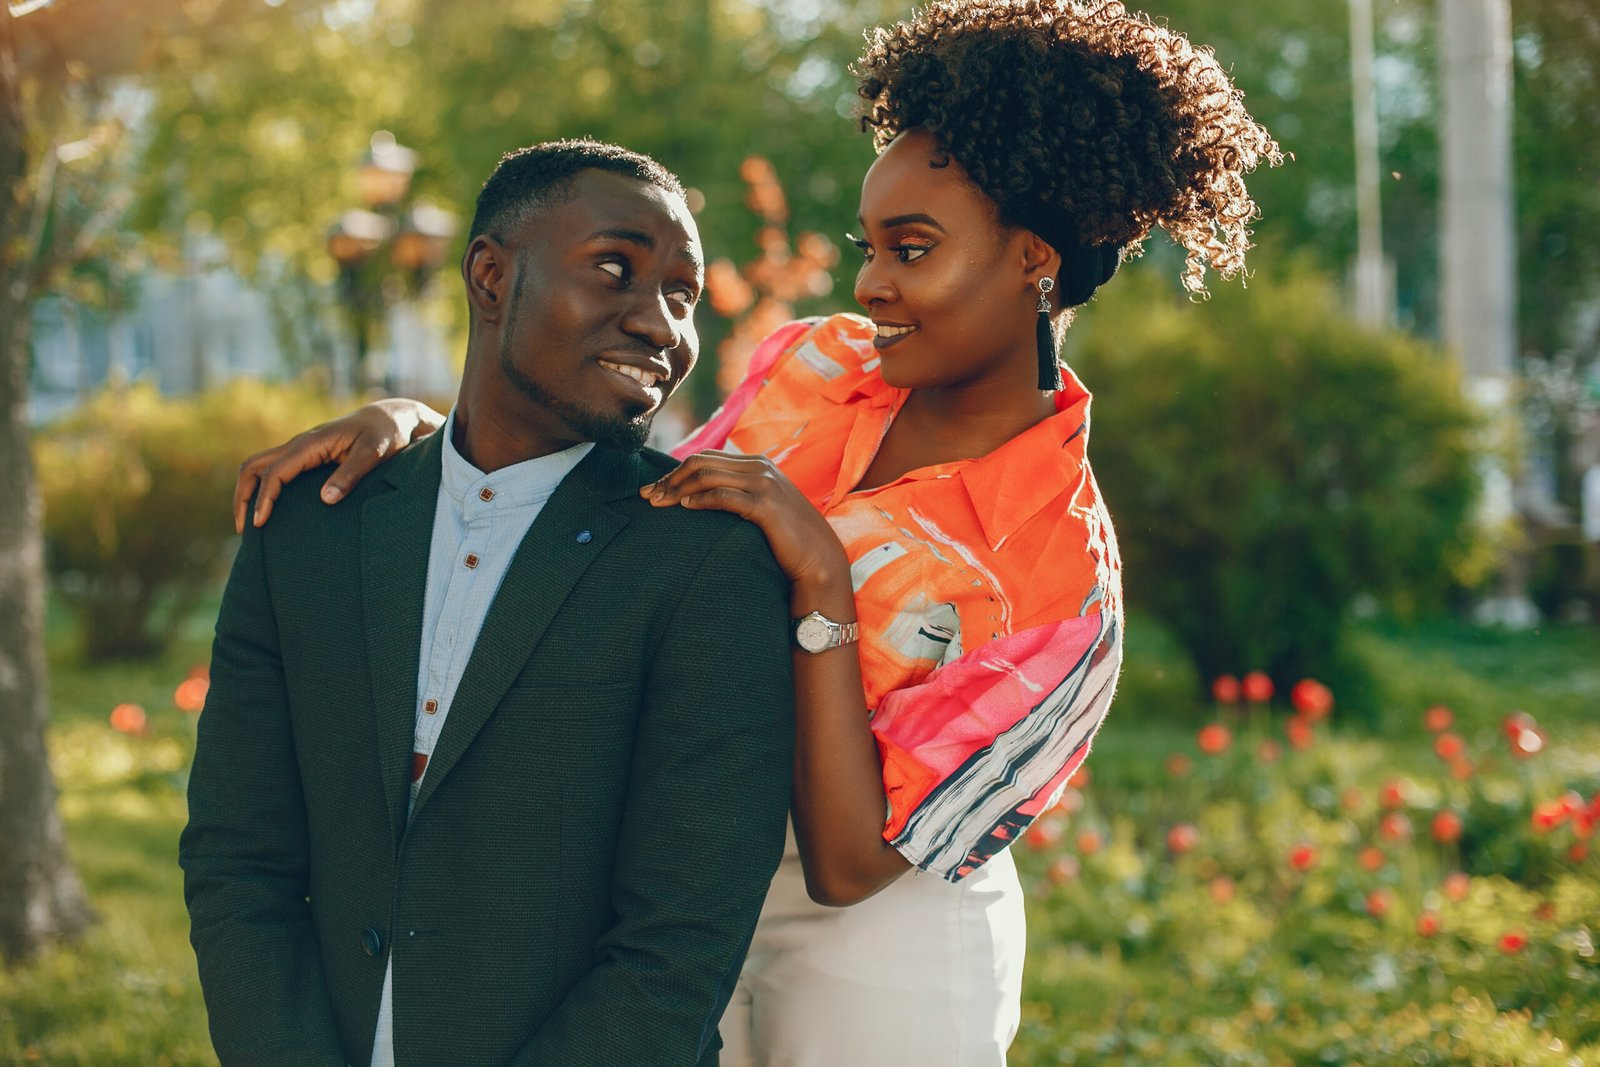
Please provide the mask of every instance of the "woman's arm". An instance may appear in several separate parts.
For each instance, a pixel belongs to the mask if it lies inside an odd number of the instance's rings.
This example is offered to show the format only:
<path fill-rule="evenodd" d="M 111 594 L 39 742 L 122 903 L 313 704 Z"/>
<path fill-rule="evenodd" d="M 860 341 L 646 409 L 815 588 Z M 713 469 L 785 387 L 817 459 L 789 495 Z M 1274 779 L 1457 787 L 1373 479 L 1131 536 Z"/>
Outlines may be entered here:
<path fill-rule="evenodd" d="M 853 644 L 814 654 L 795 649 L 796 744 L 793 815 L 808 891 L 818 903 L 841 907 L 868 898 L 910 869 L 910 863 L 883 838 L 887 803 L 877 745 L 870 731 L 857 650 Z M 848 559 L 838 539 L 824 518 L 767 457 L 708 451 L 688 458 L 682 466 L 640 491 L 656 506 L 726 509 L 760 526 L 791 585 L 790 606 L 793 618 L 815 610 L 840 623 L 857 620 Z"/>
<path fill-rule="evenodd" d="M 336 461 L 341 465 L 325 482 L 320 495 L 325 503 L 334 504 L 376 467 L 409 444 L 429 435 L 443 425 L 446 417 L 417 400 L 392 398 L 375 402 L 299 434 L 284 443 L 251 455 L 241 465 L 232 501 L 236 532 L 243 533 L 252 496 L 257 497 L 251 524 L 258 527 L 266 522 L 283 485 L 307 470 Z"/>

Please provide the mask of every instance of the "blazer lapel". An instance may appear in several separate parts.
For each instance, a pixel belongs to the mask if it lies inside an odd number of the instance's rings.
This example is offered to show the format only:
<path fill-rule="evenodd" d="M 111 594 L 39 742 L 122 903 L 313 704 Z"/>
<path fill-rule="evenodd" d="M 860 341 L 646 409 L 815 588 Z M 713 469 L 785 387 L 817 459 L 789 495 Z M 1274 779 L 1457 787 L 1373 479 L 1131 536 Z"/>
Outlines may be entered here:
<path fill-rule="evenodd" d="M 372 498 L 363 505 L 361 566 L 367 645 L 381 776 L 397 845 L 405 828 L 414 733 L 421 635 L 431 541 L 441 472 L 439 434 L 434 434 L 384 466 L 383 475 L 395 490 Z"/>
<path fill-rule="evenodd" d="M 537 517 L 514 556 L 485 620 L 459 685 L 412 810 L 414 819 L 477 736 L 526 662 L 576 583 L 610 540 L 630 521 L 619 509 L 606 506 L 607 502 L 635 494 L 646 479 L 639 455 L 597 446 L 563 481 Z"/>

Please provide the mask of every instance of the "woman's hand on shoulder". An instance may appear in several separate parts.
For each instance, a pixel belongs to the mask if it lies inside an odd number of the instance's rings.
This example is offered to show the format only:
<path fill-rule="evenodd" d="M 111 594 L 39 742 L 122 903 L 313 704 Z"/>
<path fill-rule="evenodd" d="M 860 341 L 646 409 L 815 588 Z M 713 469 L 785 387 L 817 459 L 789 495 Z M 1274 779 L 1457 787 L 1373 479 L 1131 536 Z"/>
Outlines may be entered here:
<path fill-rule="evenodd" d="M 764 533 L 778 565 L 792 582 L 825 584 L 845 579 L 850 564 L 839 539 L 823 516 L 776 465 L 767 456 L 710 450 L 690 455 L 676 469 L 639 491 L 655 507 L 677 506 L 728 511 L 756 524 Z"/>
<path fill-rule="evenodd" d="M 266 522 L 283 485 L 305 471 L 335 461 L 340 465 L 324 484 L 320 496 L 325 503 L 335 504 L 370 472 L 412 442 L 427 436 L 443 425 L 446 417 L 418 401 L 405 398 L 390 398 L 368 404 L 345 415 L 298 434 L 285 443 L 256 453 L 242 462 L 232 502 L 236 532 L 243 533 L 251 499 L 257 497 L 252 522 L 257 528 Z"/>

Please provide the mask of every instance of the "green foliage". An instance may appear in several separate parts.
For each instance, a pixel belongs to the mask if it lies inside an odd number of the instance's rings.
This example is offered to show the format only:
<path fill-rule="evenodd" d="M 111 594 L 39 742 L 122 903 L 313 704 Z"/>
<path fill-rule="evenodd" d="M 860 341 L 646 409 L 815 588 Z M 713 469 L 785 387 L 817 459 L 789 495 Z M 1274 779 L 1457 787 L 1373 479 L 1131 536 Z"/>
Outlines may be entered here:
<path fill-rule="evenodd" d="M 102 393 L 69 417 L 40 433 L 36 443 L 41 490 L 45 503 L 45 539 L 54 592 L 77 616 L 85 654 L 92 660 L 154 654 L 168 642 L 174 627 L 191 613 L 199 597 L 213 588 L 234 540 L 230 503 L 239 460 L 248 453 L 282 440 L 330 413 L 325 399 L 304 389 L 242 382 L 193 398 L 167 399 L 147 385 Z"/>
<path fill-rule="evenodd" d="M 1437 605 L 1454 583 L 1472 578 L 1478 552 L 1474 526 L 1476 422 L 1442 356 L 1403 336 L 1360 331 L 1335 304 L 1324 285 L 1306 274 L 1271 284 L 1259 277 L 1249 288 L 1218 282 L 1213 300 L 1199 305 L 1172 298 L 1136 275 L 1106 289 L 1068 335 L 1068 357 L 1095 394 L 1092 456 L 1119 532 L 1131 605 L 1162 617 L 1187 649 L 1201 676 L 1265 669 L 1283 687 L 1304 676 L 1320 676 L 1346 692 L 1346 705 L 1361 703 L 1347 684 L 1339 643 L 1358 597 L 1369 596 L 1403 613 Z"/>

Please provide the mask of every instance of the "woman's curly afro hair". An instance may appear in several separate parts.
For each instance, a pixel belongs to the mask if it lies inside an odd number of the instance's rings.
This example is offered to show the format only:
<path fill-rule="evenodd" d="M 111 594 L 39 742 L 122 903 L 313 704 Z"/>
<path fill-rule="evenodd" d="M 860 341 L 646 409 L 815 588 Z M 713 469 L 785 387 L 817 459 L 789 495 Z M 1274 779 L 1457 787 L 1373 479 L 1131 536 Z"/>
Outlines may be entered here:
<path fill-rule="evenodd" d="M 902 130 L 925 128 L 997 205 L 1005 222 L 1038 230 L 1042 218 L 1083 246 L 1115 244 L 1136 255 L 1152 227 L 1160 225 L 1187 250 L 1184 287 L 1202 294 L 1207 265 L 1228 278 L 1242 270 L 1256 208 L 1243 179 L 1264 158 L 1276 164 L 1283 158 L 1275 141 L 1252 116 L 1213 53 L 1118 3 L 1063 0 L 943 0 L 890 27 L 875 29 L 854 69 L 863 101 L 861 122 L 880 151 Z"/>

